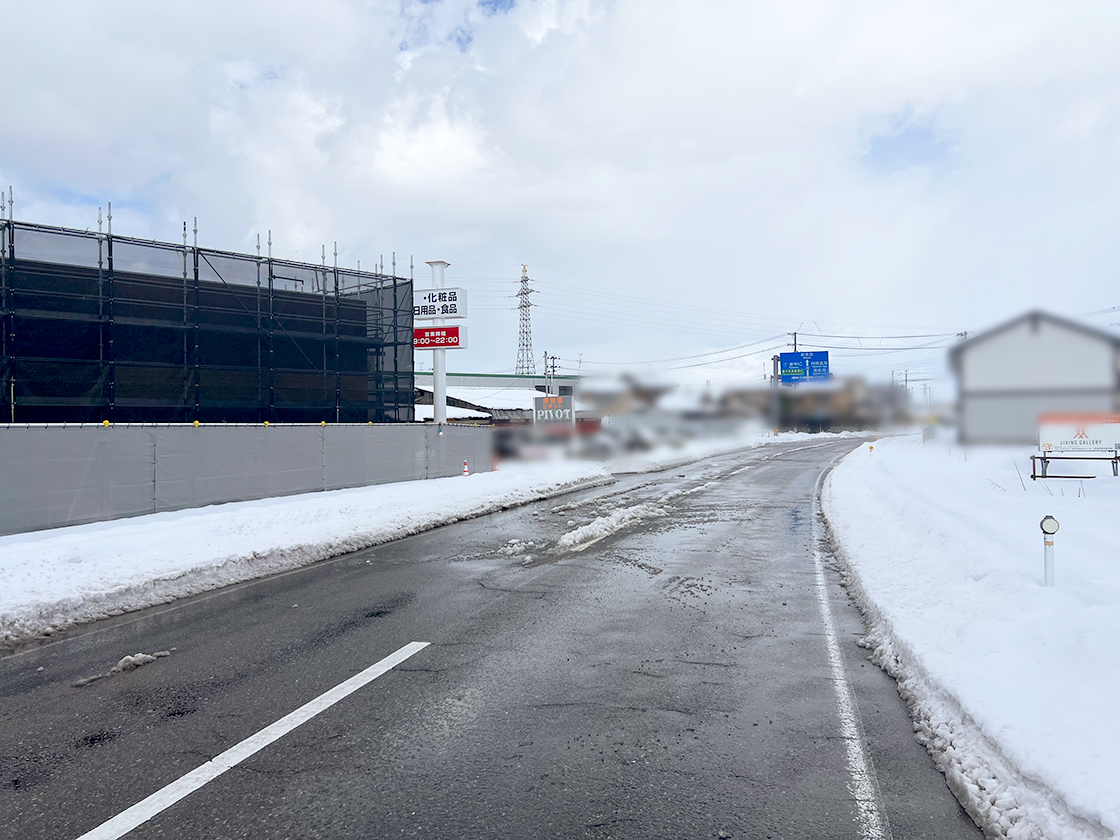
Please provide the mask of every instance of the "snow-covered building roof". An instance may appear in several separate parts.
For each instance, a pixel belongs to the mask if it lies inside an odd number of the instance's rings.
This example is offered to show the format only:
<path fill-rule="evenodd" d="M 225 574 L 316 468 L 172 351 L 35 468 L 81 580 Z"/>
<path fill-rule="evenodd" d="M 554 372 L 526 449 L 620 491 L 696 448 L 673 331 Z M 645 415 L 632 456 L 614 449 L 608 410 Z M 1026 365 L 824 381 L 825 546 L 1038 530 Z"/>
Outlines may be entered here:
<path fill-rule="evenodd" d="M 517 388 L 481 388 L 454 386 L 448 386 L 447 391 L 448 397 L 483 407 L 495 409 L 511 409 L 532 410 L 534 406 L 534 399 L 545 395 L 541 392 L 533 389 Z"/>
<path fill-rule="evenodd" d="M 490 413 L 447 405 L 447 418 L 449 422 L 481 420 L 490 420 Z M 416 422 L 432 421 L 434 417 L 434 404 L 416 404 L 414 407 L 415 417 Z"/>
<path fill-rule="evenodd" d="M 530 412 L 534 409 L 534 400 L 545 395 L 542 391 L 522 388 L 497 388 L 450 386 L 446 390 L 448 401 L 448 413 L 450 418 L 452 412 L 451 401 L 455 400 L 487 411 L 487 416 L 491 416 L 496 412 L 523 411 Z M 586 411 L 594 409 L 576 399 L 575 404 L 576 411 Z M 431 393 L 428 387 L 418 386 L 418 390 L 427 393 Z M 416 419 L 421 419 L 418 413 Z M 418 404 L 417 409 L 423 407 Z M 454 409 L 458 411 L 465 409 Z"/>

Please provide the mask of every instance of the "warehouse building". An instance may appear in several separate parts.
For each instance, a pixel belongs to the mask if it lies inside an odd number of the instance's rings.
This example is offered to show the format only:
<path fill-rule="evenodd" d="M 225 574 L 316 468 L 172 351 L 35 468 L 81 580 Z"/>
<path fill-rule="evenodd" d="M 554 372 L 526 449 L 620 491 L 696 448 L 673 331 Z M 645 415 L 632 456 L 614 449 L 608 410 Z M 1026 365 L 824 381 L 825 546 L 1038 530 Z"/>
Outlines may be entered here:
<path fill-rule="evenodd" d="M 145 241 L 112 235 L 0 220 L 0 386 L 0 422 L 32 423 L 123 422 L 330 422 L 396 422 L 413 420 L 412 281 L 401 277 L 200 248 L 181 244 Z"/>
<path fill-rule="evenodd" d="M 1120 410 L 1120 337 L 1037 309 L 960 343 L 950 351 L 950 360 L 957 379 L 959 436 L 962 443 L 1038 443 L 1038 417 L 1045 413 L 1112 413 Z"/>

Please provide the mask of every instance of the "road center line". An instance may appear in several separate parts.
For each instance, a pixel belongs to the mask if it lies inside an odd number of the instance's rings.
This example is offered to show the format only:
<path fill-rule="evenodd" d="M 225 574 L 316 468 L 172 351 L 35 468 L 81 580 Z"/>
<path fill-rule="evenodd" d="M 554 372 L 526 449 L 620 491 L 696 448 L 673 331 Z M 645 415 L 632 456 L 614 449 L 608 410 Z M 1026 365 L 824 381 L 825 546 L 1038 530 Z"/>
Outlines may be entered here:
<path fill-rule="evenodd" d="M 90 831 L 80 836 L 77 840 L 116 840 L 286 734 L 406 660 L 430 644 L 429 642 L 411 642 L 239 743 Z"/>
<path fill-rule="evenodd" d="M 823 478 L 828 472 L 827 467 L 814 491 L 812 507 L 813 543 L 812 551 L 814 560 L 817 598 L 824 627 L 831 675 L 839 712 L 841 736 L 846 746 L 846 759 L 850 780 L 848 787 L 855 801 L 862 840 L 891 840 L 892 834 L 887 817 L 883 810 L 873 763 L 866 747 L 856 701 L 848 677 L 835 628 L 827 587 L 826 575 L 817 537 L 818 499 Z"/>

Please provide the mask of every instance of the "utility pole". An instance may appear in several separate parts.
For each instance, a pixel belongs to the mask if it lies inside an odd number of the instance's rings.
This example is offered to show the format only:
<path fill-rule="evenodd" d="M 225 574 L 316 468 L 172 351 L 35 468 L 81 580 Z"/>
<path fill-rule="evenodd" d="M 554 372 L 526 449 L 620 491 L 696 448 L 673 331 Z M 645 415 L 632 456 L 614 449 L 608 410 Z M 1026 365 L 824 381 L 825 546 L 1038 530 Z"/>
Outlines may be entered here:
<path fill-rule="evenodd" d="M 547 351 L 544 352 L 544 370 L 546 378 L 546 385 L 547 393 L 552 395 L 554 388 L 554 378 L 556 374 L 556 370 L 558 361 L 558 357 L 549 355 Z"/>

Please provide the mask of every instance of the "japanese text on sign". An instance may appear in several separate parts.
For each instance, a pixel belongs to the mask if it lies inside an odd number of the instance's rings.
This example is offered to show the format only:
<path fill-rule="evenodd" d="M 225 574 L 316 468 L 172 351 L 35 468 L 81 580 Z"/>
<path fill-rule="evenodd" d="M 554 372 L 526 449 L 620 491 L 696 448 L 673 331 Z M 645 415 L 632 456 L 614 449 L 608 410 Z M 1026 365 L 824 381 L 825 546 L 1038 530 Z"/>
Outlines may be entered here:
<path fill-rule="evenodd" d="M 419 320 L 440 318 L 457 319 L 465 318 L 467 314 L 465 290 L 458 288 L 447 288 L 445 289 L 432 289 L 414 290 L 413 297 L 414 309 L 413 320 Z"/>
<path fill-rule="evenodd" d="M 806 351 L 802 352 L 789 352 L 780 354 L 780 376 L 782 384 L 788 384 L 802 381 L 826 379 L 830 378 L 828 351 Z"/>
<path fill-rule="evenodd" d="M 573 401 L 572 396 L 545 396 L 534 398 L 534 424 L 574 424 Z"/>
<path fill-rule="evenodd" d="M 466 347 L 465 327 L 455 326 L 445 327 L 422 327 L 414 328 L 414 349 L 454 349 Z"/>

